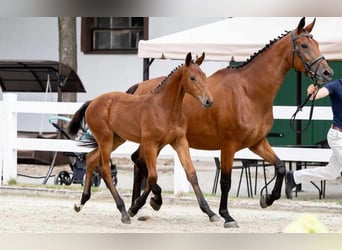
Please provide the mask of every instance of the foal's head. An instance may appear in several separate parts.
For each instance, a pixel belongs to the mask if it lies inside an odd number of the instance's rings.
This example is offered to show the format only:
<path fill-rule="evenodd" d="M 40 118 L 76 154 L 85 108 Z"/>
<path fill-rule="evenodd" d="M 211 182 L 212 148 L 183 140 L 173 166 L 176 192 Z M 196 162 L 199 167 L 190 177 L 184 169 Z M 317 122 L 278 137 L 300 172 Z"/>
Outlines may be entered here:
<path fill-rule="evenodd" d="M 185 60 L 185 64 L 182 70 L 184 70 L 182 78 L 182 82 L 185 92 L 191 95 L 200 101 L 203 107 L 207 108 L 211 106 L 213 102 L 213 98 L 207 87 L 206 82 L 206 77 L 205 73 L 201 70 L 199 66 L 203 61 L 205 56 L 204 52 L 195 62 L 192 61 L 192 57 L 191 53 L 188 53 Z"/>
<path fill-rule="evenodd" d="M 314 40 L 312 35 L 310 34 L 313 28 L 315 23 L 315 19 L 309 24 L 305 28 L 305 18 L 303 17 L 300 21 L 296 29 L 291 32 L 291 37 L 293 45 L 293 50 L 292 63 L 294 68 L 299 71 L 304 72 L 310 77 L 317 81 L 317 83 L 322 83 L 327 82 L 331 80 L 333 75 L 333 70 L 329 66 L 327 62 L 320 52 L 318 42 Z"/>

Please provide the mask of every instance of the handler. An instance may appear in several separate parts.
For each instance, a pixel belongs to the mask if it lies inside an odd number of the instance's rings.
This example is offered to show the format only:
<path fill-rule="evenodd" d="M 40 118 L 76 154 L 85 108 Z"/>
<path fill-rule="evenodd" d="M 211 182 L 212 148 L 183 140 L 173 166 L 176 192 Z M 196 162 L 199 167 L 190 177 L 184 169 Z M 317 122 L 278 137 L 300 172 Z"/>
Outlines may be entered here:
<path fill-rule="evenodd" d="M 311 96 L 311 100 L 316 93 L 316 100 L 328 96 L 330 97 L 333 115 L 333 123 L 327 134 L 327 140 L 332 152 L 329 162 L 325 167 L 318 167 L 311 169 L 303 169 L 295 171 L 287 171 L 285 179 L 285 192 L 288 199 L 292 199 L 292 191 L 295 186 L 305 181 L 329 180 L 333 180 L 341 175 L 342 167 L 342 79 L 327 83 L 324 87 L 318 89 L 318 87 L 312 84 L 307 87 L 307 94 Z"/>

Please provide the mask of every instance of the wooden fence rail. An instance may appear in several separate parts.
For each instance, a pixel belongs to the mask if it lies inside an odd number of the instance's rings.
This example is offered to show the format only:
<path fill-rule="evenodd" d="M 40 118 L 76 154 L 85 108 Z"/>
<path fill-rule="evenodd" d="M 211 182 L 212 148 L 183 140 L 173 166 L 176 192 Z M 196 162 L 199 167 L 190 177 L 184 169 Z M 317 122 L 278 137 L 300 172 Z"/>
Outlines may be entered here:
<path fill-rule="evenodd" d="M 91 149 L 79 146 L 77 141 L 72 140 L 56 139 L 18 138 L 17 123 L 17 113 L 59 114 L 69 115 L 74 113 L 83 103 L 53 102 L 42 102 L 18 101 L 16 94 L 7 93 L 3 93 L 3 99 L 0 103 L 0 165 L 1 179 L 0 186 L 12 179 L 17 179 L 17 150 L 57 151 L 62 152 L 89 152 Z M 325 162 L 329 160 L 330 154 L 330 149 L 314 149 L 283 147 L 274 147 L 275 151 L 282 160 L 287 161 L 310 161 Z M 174 193 L 185 192 L 189 192 L 189 185 L 177 156 L 174 150 L 170 146 L 166 146 L 160 153 L 160 157 L 169 157 L 174 159 Z M 296 106 L 274 106 L 274 115 L 275 119 L 289 119 L 296 110 Z M 192 159 L 204 159 L 220 157 L 220 150 L 209 151 L 190 149 Z M 118 156 L 122 155 L 129 156 L 139 147 L 136 143 L 126 142 L 115 151 L 111 156 Z M 316 107 L 312 119 L 315 120 L 332 120 L 332 113 L 330 107 Z M 239 150 L 235 155 L 235 159 L 261 159 L 259 157 L 247 149 Z M 302 112 L 297 115 L 297 119 L 307 120 L 309 116 L 309 108 L 305 107 Z"/>

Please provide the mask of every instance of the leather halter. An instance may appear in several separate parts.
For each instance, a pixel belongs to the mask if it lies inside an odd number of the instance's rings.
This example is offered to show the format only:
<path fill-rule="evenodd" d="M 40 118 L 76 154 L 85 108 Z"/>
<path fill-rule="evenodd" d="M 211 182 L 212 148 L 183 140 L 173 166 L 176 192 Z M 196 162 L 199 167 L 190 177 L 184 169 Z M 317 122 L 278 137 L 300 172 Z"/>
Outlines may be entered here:
<path fill-rule="evenodd" d="M 296 40 L 301 37 L 307 37 L 311 38 L 314 37 L 310 34 L 301 34 L 296 36 L 294 35 L 294 31 L 292 31 L 291 34 L 293 44 L 293 48 L 292 65 L 294 69 L 294 58 L 295 52 L 305 67 L 305 74 L 312 79 L 317 83 L 318 78 L 316 77 L 318 76 L 317 72 L 322 61 L 325 60 L 324 56 L 322 56 L 322 55 L 314 59 L 310 62 L 309 63 L 305 61 L 296 43 Z M 314 64 L 317 64 L 316 68 L 313 71 L 312 68 Z"/>
<path fill-rule="evenodd" d="M 318 76 L 317 72 L 322 61 L 325 60 L 324 56 L 320 56 L 314 59 L 309 63 L 306 62 L 303 57 L 296 43 L 296 39 L 300 38 L 301 37 L 307 37 L 311 38 L 314 37 L 310 34 L 301 34 L 297 36 L 295 36 L 293 31 L 292 30 L 291 35 L 294 49 L 293 47 L 292 65 L 294 69 L 294 58 L 295 52 L 300 59 L 305 67 L 305 74 L 312 79 L 313 79 L 315 85 L 319 87 L 319 84 L 317 84 Z M 300 134 L 304 131 L 305 131 L 309 128 L 312 118 L 312 117 L 316 95 L 318 91 L 313 95 L 313 97 L 310 110 L 309 119 L 309 120 L 305 128 L 301 130 L 296 130 L 294 124 L 295 119 L 298 112 L 303 110 L 302 109 L 312 96 L 311 94 L 307 96 L 304 102 L 298 106 L 295 112 L 291 118 L 290 121 L 291 128 L 298 134 Z M 317 63 L 317 66 L 314 71 L 310 68 Z"/>

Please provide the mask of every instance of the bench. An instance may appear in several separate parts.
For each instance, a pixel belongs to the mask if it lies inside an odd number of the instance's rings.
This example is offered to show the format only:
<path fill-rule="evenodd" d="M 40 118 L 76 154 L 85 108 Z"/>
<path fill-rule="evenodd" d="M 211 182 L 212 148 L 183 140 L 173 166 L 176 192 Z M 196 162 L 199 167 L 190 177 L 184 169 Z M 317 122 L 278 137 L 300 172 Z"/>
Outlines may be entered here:
<path fill-rule="evenodd" d="M 272 147 L 275 152 L 281 160 L 287 164 L 289 169 L 293 170 L 293 164 L 296 164 L 296 169 L 304 167 L 304 168 L 311 167 L 324 167 L 329 161 L 331 153 L 331 149 L 318 144 L 313 145 L 289 145 Z M 253 197 L 252 180 L 250 170 L 251 166 L 256 168 L 255 185 L 255 190 L 254 194 L 256 194 L 257 188 L 257 171 L 258 167 L 262 167 L 263 171 L 265 186 L 267 182 L 265 168 L 272 165 L 266 162 L 258 156 L 247 149 L 243 149 L 236 153 L 234 159 L 242 161 L 242 166 L 233 166 L 233 169 L 241 169 L 241 171 L 238 189 L 236 196 L 238 196 L 243 176 L 243 173 L 245 173 L 248 197 Z M 212 194 L 216 193 L 220 172 L 220 163 L 218 158 L 214 158 L 216 165 L 216 174 L 214 180 L 213 189 Z M 320 199 L 325 197 L 326 187 L 326 183 L 323 179 L 320 184 L 320 187 L 313 182 L 311 182 L 318 190 Z M 296 196 L 301 187 L 297 184 L 296 192 Z"/>

